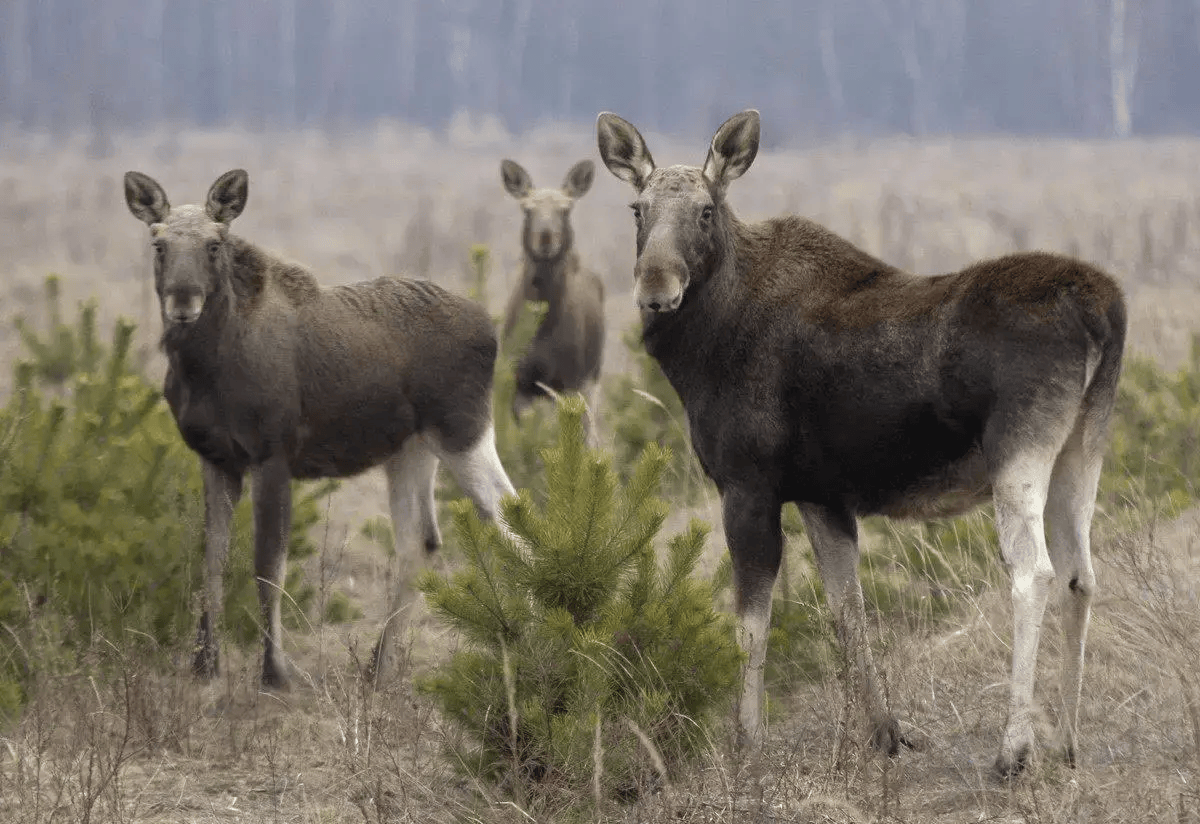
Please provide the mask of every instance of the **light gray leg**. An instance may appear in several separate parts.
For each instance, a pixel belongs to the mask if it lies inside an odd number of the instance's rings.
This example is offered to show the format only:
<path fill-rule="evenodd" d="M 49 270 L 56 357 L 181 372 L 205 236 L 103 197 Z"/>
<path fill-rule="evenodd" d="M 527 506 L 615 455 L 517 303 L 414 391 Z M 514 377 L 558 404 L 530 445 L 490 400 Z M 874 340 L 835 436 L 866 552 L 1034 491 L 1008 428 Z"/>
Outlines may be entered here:
<path fill-rule="evenodd" d="M 840 644 L 849 667 L 851 682 L 860 694 L 869 724 L 872 744 L 890 755 L 897 753 L 902 742 L 897 721 L 888 710 L 881 691 L 867 634 L 864 599 L 858 573 L 859 551 L 856 519 L 851 514 L 805 503 L 799 508 L 812 544 L 818 568 L 834 618 Z"/>
<path fill-rule="evenodd" d="M 1051 473 L 1057 450 L 1025 451 L 1010 460 L 997 474 L 993 486 L 997 530 L 1001 551 L 1010 571 L 1013 609 L 1013 643 L 1009 716 L 995 768 L 1002 776 L 1013 775 L 1024 768 L 1034 751 L 1033 712 L 1033 694 L 1037 654 L 1044 611 L 1054 573 L 1045 540 L 1044 516 Z"/>
<path fill-rule="evenodd" d="M 1096 581 L 1090 554 L 1090 529 L 1103 456 L 1098 449 L 1089 452 L 1084 446 L 1082 427 L 1077 427 L 1058 458 L 1051 478 L 1045 515 L 1048 537 L 1048 551 L 1059 583 L 1066 590 L 1063 616 L 1064 650 L 1062 685 L 1062 705 L 1056 737 L 1058 746 L 1068 762 L 1075 766 L 1076 734 L 1084 657 L 1091 605 L 1096 589 Z"/>
<path fill-rule="evenodd" d="M 421 564 L 429 552 L 437 548 L 441 541 L 437 523 L 434 490 L 438 460 L 424 435 L 414 435 L 406 440 L 400 450 L 383 464 L 388 484 L 389 504 L 397 556 L 392 569 L 402 571 Z M 405 590 L 397 574 L 389 600 L 389 611 L 374 652 L 373 666 L 376 677 L 390 676 L 395 670 L 395 635 L 399 624 L 398 619 L 406 607 Z"/>
<path fill-rule="evenodd" d="M 218 631 L 223 611 L 225 566 L 231 537 L 234 507 L 242 495 L 243 480 L 241 476 L 230 474 L 202 459 L 202 473 L 205 503 L 205 561 L 202 609 L 193 661 L 193 671 L 200 677 L 214 677 L 219 670 Z"/>
<path fill-rule="evenodd" d="M 253 471 L 253 495 L 255 530 L 255 570 L 263 627 L 264 652 L 262 682 L 266 687 L 285 690 L 289 685 L 288 669 L 283 657 L 282 638 L 281 604 L 291 523 L 291 507 L 290 472 L 284 456 L 273 456 Z"/>
<path fill-rule="evenodd" d="M 473 502 L 482 517 L 492 520 L 499 520 L 499 501 L 505 496 L 515 494 L 515 490 L 501 463 L 496 449 L 494 429 L 490 420 L 485 432 L 473 446 L 462 452 L 439 451 L 439 455 L 464 491 Z"/>

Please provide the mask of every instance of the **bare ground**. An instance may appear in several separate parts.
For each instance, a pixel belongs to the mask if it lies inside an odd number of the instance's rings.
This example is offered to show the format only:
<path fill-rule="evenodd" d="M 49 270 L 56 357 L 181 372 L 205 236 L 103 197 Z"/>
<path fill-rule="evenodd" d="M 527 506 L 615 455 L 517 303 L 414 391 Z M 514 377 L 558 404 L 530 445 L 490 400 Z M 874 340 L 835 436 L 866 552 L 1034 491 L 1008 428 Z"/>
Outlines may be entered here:
<path fill-rule="evenodd" d="M 877 646 L 896 711 L 927 744 L 889 760 L 860 747 L 854 713 L 836 677 L 772 696 L 771 736 L 763 756 L 747 765 L 729 759 L 723 739 L 697 767 L 630 807 L 608 810 L 608 818 L 629 821 L 899 821 L 1200 822 L 1200 609 L 1195 592 L 1200 514 L 1166 523 L 1147 517 L 1134 531 L 1097 519 L 1100 596 L 1095 606 L 1082 708 L 1079 768 L 1044 759 L 1016 783 L 1002 784 L 989 774 L 1004 722 L 1010 634 L 1007 592 L 990 590 L 965 603 L 953 623 L 918 629 L 880 628 Z M 256 689 L 257 657 L 232 652 L 223 678 L 206 685 L 129 660 L 103 678 L 66 674 L 43 682 L 22 722 L 0 732 L 0 821 L 515 821 L 553 820 L 552 812 L 524 811 L 463 780 L 445 761 L 445 744 L 455 736 L 411 690 L 409 677 L 453 650 L 455 639 L 414 604 L 405 676 L 379 692 L 368 689 L 358 670 L 384 615 L 391 575 L 380 551 L 358 534 L 363 520 L 386 512 L 382 478 L 373 472 L 343 484 L 320 531 L 322 591 L 345 590 L 365 611 L 362 621 L 293 634 L 284 642 L 302 676 L 288 695 L 265 694 Z M 243 234 L 311 265 L 328 284 L 405 271 L 465 289 L 466 248 L 488 243 L 496 261 L 487 299 L 495 312 L 515 272 L 520 214 L 499 185 L 498 159 L 511 156 L 526 165 L 539 185 L 559 180 L 574 160 L 595 155 L 588 131 L 550 128 L 528 137 L 459 135 L 447 141 L 397 125 L 370 133 L 333 140 L 317 134 L 184 133 L 118 139 L 114 158 L 89 159 L 79 143 L 9 135 L 0 156 L 0 316 L 35 310 L 44 274 L 60 272 L 69 299 L 95 296 L 105 320 L 122 313 L 139 321 L 148 370 L 161 372 L 144 230 L 125 210 L 119 178 L 130 167 L 156 176 L 176 203 L 199 201 L 215 176 L 238 165 L 251 172 L 251 203 L 237 226 Z M 942 272 L 1019 247 L 1076 253 L 1117 274 L 1132 299 L 1130 349 L 1173 367 L 1182 360 L 1200 323 L 1200 203 L 1193 193 L 1200 141 L 1098 142 L 973 140 L 848 142 L 763 153 L 732 195 L 744 217 L 794 210 L 823 222 L 881 256 L 919 272 Z M 635 319 L 630 304 L 632 233 L 623 184 L 602 174 L 575 212 L 580 252 L 608 283 L 609 369 L 626 368 L 617 332 Z M 1047 732 L 1055 721 L 1059 636 L 1053 607 L 1044 632 L 1039 690 Z M 659 162 L 699 162 L 704 147 L 649 138 Z M 691 512 L 673 513 L 668 532 L 695 514 L 719 526 L 719 510 L 711 500 Z M 0 322 L 0 363 L 18 352 L 10 325 Z M 706 560 L 711 568 L 724 549 L 714 537 Z"/>

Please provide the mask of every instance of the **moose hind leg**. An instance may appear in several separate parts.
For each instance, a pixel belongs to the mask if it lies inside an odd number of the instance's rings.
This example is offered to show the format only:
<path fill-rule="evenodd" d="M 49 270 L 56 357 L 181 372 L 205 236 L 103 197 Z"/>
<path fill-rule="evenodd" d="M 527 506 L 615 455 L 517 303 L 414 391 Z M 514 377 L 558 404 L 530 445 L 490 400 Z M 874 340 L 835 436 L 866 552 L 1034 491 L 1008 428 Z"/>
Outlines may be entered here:
<path fill-rule="evenodd" d="M 438 460 L 423 435 L 413 435 L 406 440 L 399 451 L 383 464 L 388 484 L 389 507 L 392 521 L 396 559 L 392 569 L 398 573 L 415 566 L 440 545 L 441 538 L 436 519 L 434 488 Z M 390 676 L 396 669 L 396 633 L 399 627 L 399 619 L 406 607 L 404 583 L 400 574 L 394 574 L 389 601 L 389 611 L 372 655 L 372 668 L 376 678 Z"/>
<path fill-rule="evenodd" d="M 1045 515 L 1048 537 L 1048 551 L 1059 583 L 1065 590 L 1063 624 L 1064 654 L 1061 688 L 1062 704 L 1055 744 L 1071 767 L 1075 765 L 1078 710 L 1082 685 L 1082 674 L 1091 603 L 1097 587 L 1090 554 L 1090 531 L 1101 468 L 1102 450 L 1086 448 L 1082 420 L 1058 457 L 1051 478 Z"/>
<path fill-rule="evenodd" d="M 224 594 L 224 574 L 231 534 L 234 507 L 242 495 L 243 480 L 240 475 L 230 474 L 207 461 L 202 461 L 202 471 L 205 506 L 205 575 L 202 608 L 193 660 L 193 671 L 200 677 L 214 677 L 219 670 L 218 634 L 217 630 L 223 610 Z"/>
<path fill-rule="evenodd" d="M 440 456 L 460 486 L 475 505 L 482 518 L 499 521 L 499 502 L 505 496 L 515 494 L 515 490 L 500 460 L 496 447 L 494 428 L 490 419 L 475 444 L 459 452 L 442 451 Z"/>
<path fill-rule="evenodd" d="M 1043 616 L 1054 572 L 1047 550 L 1044 531 L 1044 516 L 1051 473 L 1057 450 L 1027 449 L 1007 461 L 997 474 L 993 484 L 996 525 L 1002 555 L 1010 571 L 1013 612 L 1012 668 L 1008 719 L 995 769 L 1002 776 L 1011 776 L 1025 768 L 1034 751 L 1033 694 L 1038 647 Z"/>
<path fill-rule="evenodd" d="M 751 753 L 761 748 L 764 736 L 765 666 L 772 608 L 772 593 L 782 556 L 781 504 L 772 495 L 731 488 L 727 488 L 722 497 L 724 528 L 733 568 L 736 591 L 736 610 L 739 621 L 739 644 L 747 656 L 742 688 L 737 709 L 737 748 Z"/>
<path fill-rule="evenodd" d="M 840 645 L 848 667 L 852 693 L 857 692 L 863 702 L 872 744 L 889 755 L 896 755 L 903 740 L 899 732 L 899 725 L 888 709 L 880 688 L 867 633 L 864 599 L 858 572 L 859 552 L 857 522 L 851 513 L 807 504 L 799 507 L 812 544 L 817 566 L 834 619 Z"/>
<path fill-rule="evenodd" d="M 291 507 L 290 473 L 285 458 L 276 455 L 255 469 L 253 495 L 255 530 L 255 572 L 263 626 L 264 651 L 262 681 L 265 686 L 276 689 L 287 689 L 289 685 L 288 669 L 283 657 L 281 607 L 291 523 Z"/>

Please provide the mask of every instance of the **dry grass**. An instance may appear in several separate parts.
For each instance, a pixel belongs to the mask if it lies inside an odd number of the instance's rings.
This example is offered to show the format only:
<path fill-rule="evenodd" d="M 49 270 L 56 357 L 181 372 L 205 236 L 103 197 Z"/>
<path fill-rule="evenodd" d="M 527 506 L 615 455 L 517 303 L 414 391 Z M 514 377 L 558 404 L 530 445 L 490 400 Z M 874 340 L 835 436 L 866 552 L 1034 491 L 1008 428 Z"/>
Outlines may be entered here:
<path fill-rule="evenodd" d="M 996 782 L 989 773 L 1004 722 L 1010 635 L 1007 592 L 991 590 L 963 603 L 955 623 L 918 632 L 882 627 L 877 641 L 892 702 L 929 745 L 890 762 L 861 747 L 855 707 L 847 707 L 837 678 L 773 697 L 771 736 L 765 754 L 748 765 L 731 762 L 722 739 L 703 762 L 631 807 L 606 809 L 606 821 L 867 821 L 1200 822 L 1200 608 L 1195 591 L 1200 516 L 1164 524 L 1148 511 L 1135 533 L 1098 519 L 1100 594 L 1095 610 L 1082 710 L 1079 769 L 1044 761 L 1011 786 Z M 69 668 L 41 673 L 25 718 L 0 731 L 0 819 L 16 823 L 60 821 L 283 822 L 552 821 L 554 811 L 521 809 L 460 778 L 443 757 L 453 734 L 411 690 L 408 676 L 382 691 L 368 691 L 357 667 L 381 620 L 390 571 L 377 548 L 357 536 L 359 523 L 386 512 L 381 478 L 372 474 L 347 482 L 334 500 L 312 576 L 355 597 L 367 615 L 352 626 L 319 626 L 285 640 L 304 679 L 286 696 L 257 691 L 257 655 L 231 655 L 224 677 L 202 685 L 168 664 L 187 656 L 164 649 L 166 665 L 125 657 L 122 644 L 97 641 L 89 658 Z M 499 183 L 498 160 L 509 156 L 527 165 L 539 186 L 559 180 L 573 161 L 595 155 L 588 131 L 547 129 L 523 140 L 465 135 L 446 141 L 406 127 L 388 126 L 332 142 L 323 136 L 216 133 L 140 136 L 117 140 L 115 158 L 90 160 L 78 145 L 12 134 L 0 150 L 0 320 L 36 301 L 46 272 L 61 272 L 67 299 L 97 296 L 104 321 L 122 313 L 139 320 L 148 369 L 161 372 L 144 231 L 125 211 L 120 175 L 132 167 L 157 177 L 177 203 L 199 200 L 218 173 L 240 165 L 251 172 L 251 204 L 238 226 L 244 234 L 313 266 L 326 283 L 339 283 L 387 272 L 413 272 L 465 289 L 468 245 L 487 243 L 497 263 L 487 299 L 498 308 L 515 272 L 520 217 Z M 1200 205 L 1192 191 L 1200 141 L 1122 143 L 979 141 L 844 143 L 767 152 L 732 192 L 745 218 L 791 209 L 823 222 L 888 260 L 922 272 L 945 271 L 1016 248 L 1044 248 L 1078 254 L 1119 275 L 1131 297 L 1131 348 L 1175 366 L 1199 325 Z M 635 319 L 629 297 L 633 247 L 624 186 L 603 173 L 574 215 L 581 254 L 608 283 L 609 369 L 625 367 L 617 332 Z M 427 667 L 455 643 L 427 614 L 412 614 L 406 674 Z M 1044 633 L 1038 693 L 1053 727 L 1060 639 L 1053 606 Z M 703 147 L 651 137 L 659 162 L 700 161 Z M 17 344 L 7 322 L 0 322 L 0 365 L 10 362 Z M 718 508 L 710 501 L 698 513 L 717 525 Z"/>

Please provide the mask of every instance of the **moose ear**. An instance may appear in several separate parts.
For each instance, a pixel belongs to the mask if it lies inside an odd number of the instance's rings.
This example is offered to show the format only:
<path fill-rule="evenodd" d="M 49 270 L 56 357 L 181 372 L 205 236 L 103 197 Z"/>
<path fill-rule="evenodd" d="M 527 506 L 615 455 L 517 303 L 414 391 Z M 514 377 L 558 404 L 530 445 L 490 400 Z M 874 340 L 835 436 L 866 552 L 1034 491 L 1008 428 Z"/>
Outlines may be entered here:
<path fill-rule="evenodd" d="M 214 222 L 227 224 L 240 215 L 244 209 L 248 198 L 248 173 L 242 169 L 234 169 L 223 174 L 211 185 L 206 202 L 206 213 Z"/>
<path fill-rule="evenodd" d="M 134 216 L 148 225 L 164 222 L 170 210 L 170 206 L 164 190 L 153 178 L 136 171 L 127 171 L 124 177 L 125 198 L 129 209 Z"/>
<path fill-rule="evenodd" d="M 718 189 L 722 189 L 740 176 L 750 167 L 758 151 L 760 134 L 760 119 L 758 111 L 750 109 L 733 116 L 723 123 L 714 136 L 703 169 L 703 176 Z"/>
<path fill-rule="evenodd" d="M 617 177 L 628 182 L 640 191 L 644 188 L 649 177 L 656 167 L 644 140 L 638 131 L 631 123 L 610 112 L 601 112 L 598 117 L 596 126 L 599 152 L 607 168 Z"/>
<path fill-rule="evenodd" d="M 519 200 L 528 195 L 533 188 L 532 179 L 526 170 L 519 164 L 514 161 L 506 159 L 501 164 L 502 181 L 505 189 L 513 197 Z"/>
<path fill-rule="evenodd" d="M 574 200 L 580 198 L 589 191 L 594 179 L 594 163 L 590 160 L 582 160 L 574 165 L 567 173 L 562 186 L 564 193 Z"/>

